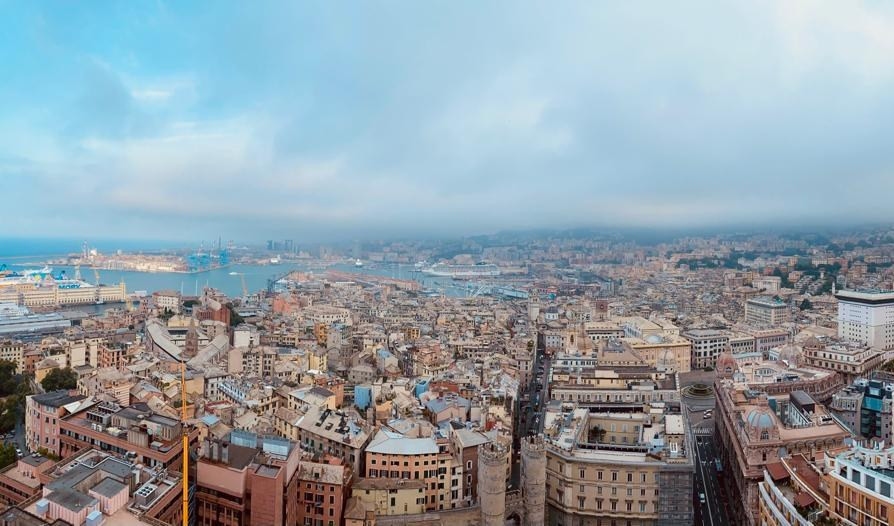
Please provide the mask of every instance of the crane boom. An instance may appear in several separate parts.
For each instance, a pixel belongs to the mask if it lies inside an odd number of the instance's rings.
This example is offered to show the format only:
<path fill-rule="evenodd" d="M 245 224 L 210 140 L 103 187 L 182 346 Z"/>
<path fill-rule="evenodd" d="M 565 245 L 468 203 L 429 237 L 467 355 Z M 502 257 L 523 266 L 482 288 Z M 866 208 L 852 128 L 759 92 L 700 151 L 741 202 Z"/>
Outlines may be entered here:
<path fill-rule="evenodd" d="M 183 475 L 182 496 L 182 522 L 183 526 L 189 526 L 188 478 L 188 430 L 186 424 L 186 394 L 185 373 L 186 365 L 185 361 L 181 356 L 181 418 L 182 440 L 182 471 Z"/>

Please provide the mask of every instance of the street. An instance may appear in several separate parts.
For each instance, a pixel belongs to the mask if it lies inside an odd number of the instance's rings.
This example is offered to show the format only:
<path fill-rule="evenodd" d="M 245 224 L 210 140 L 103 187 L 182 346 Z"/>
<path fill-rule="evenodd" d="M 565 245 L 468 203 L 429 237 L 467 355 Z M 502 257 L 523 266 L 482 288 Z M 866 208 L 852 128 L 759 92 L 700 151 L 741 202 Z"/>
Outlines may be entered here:
<path fill-rule="evenodd" d="M 549 357 L 545 355 L 545 348 L 542 336 L 539 336 L 536 346 L 530 382 L 524 386 L 520 395 L 520 402 L 516 412 L 517 417 L 513 448 L 513 462 L 510 486 L 514 488 L 518 487 L 520 476 L 520 438 L 542 432 L 543 422 L 543 410 L 548 400 L 548 386 L 547 377 L 550 365 Z"/>
<path fill-rule="evenodd" d="M 718 476 L 715 450 L 712 436 L 696 436 L 695 460 L 696 464 L 696 482 L 694 494 L 695 512 L 695 524 L 708 525 L 727 525 L 729 522 Z M 705 503 L 701 502 L 700 494 L 705 494 Z"/>

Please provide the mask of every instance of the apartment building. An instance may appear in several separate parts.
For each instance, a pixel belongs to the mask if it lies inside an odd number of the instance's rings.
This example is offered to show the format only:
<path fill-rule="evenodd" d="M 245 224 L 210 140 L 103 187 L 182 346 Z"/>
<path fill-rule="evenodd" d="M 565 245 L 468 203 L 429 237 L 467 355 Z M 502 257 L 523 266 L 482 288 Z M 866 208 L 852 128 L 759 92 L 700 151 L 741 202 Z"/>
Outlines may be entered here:
<path fill-rule="evenodd" d="M 85 395 L 71 395 L 67 390 L 60 390 L 26 397 L 25 412 L 25 432 L 26 444 L 29 450 L 36 451 L 43 448 L 55 455 L 60 455 L 62 445 L 59 428 L 60 421 L 63 417 L 82 407 L 92 404 L 89 400 L 85 401 Z"/>
<path fill-rule="evenodd" d="M 462 500 L 463 466 L 452 456 L 446 441 L 439 442 L 433 437 L 411 438 L 390 430 L 380 429 L 372 439 L 365 451 L 365 472 L 367 477 L 372 479 L 379 478 L 417 480 L 425 482 L 425 496 L 426 510 L 433 511 L 454 509 Z"/>
<path fill-rule="evenodd" d="M 845 524 L 870 525 L 882 525 L 894 523 L 894 499 L 891 494 L 894 483 L 894 448 L 883 449 L 855 446 L 835 456 L 827 456 L 825 460 L 826 474 L 825 478 L 829 497 L 829 506 L 831 517 Z"/>
<path fill-rule="evenodd" d="M 334 457 L 328 457 L 319 462 L 308 460 L 300 460 L 296 476 L 298 489 L 297 524 L 302 525 L 308 524 L 330 526 L 337 526 L 342 524 L 345 505 L 350 492 L 352 476 L 352 471 L 350 467 L 345 465 L 342 460 Z"/>

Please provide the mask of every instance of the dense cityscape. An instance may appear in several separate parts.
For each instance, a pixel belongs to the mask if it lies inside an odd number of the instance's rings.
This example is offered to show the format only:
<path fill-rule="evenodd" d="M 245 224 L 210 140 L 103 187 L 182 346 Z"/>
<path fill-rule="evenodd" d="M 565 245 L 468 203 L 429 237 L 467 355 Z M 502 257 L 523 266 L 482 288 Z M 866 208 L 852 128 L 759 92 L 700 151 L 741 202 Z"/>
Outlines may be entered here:
<path fill-rule="evenodd" d="M 894 149 L 894 2 L 816 0 L 464 1 L 153 0 L 0 1 L 0 526 L 894 526 Z"/>
<path fill-rule="evenodd" d="M 83 277 L 95 261 L 145 261 L 144 253 L 104 254 L 87 243 L 69 255 L 27 258 L 0 271 L 0 360 L 6 403 L 0 426 L 8 450 L 0 480 L 7 524 L 181 524 L 185 512 L 198 524 L 461 525 L 680 524 L 886 524 L 891 516 L 894 328 L 894 228 L 875 228 L 835 234 L 685 236 L 652 243 L 614 234 L 567 232 L 491 235 L 443 241 L 357 242 L 322 246 L 272 240 L 257 246 L 217 246 L 213 255 L 268 271 L 266 286 L 250 290 L 237 275 L 241 295 L 204 285 L 198 292 L 166 289 L 131 291 L 125 281 L 109 285 Z M 184 266 L 196 256 L 183 248 L 149 255 Z M 78 276 L 67 277 L 49 264 L 75 265 Z"/>

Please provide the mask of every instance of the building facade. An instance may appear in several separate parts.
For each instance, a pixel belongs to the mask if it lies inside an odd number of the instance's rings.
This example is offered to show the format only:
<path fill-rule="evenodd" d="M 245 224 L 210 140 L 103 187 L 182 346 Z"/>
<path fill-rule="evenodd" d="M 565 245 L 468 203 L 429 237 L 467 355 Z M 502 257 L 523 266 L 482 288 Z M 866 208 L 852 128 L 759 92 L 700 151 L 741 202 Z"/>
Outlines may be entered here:
<path fill-rule="evenodd" d="M 871 289 L 859 290 L 842 290 L 835 295 L 838 300 L 838 335 L 841 340 L 853 342 L 879 350 L 887 350 L 894 349 L 894 292 Z"/>

